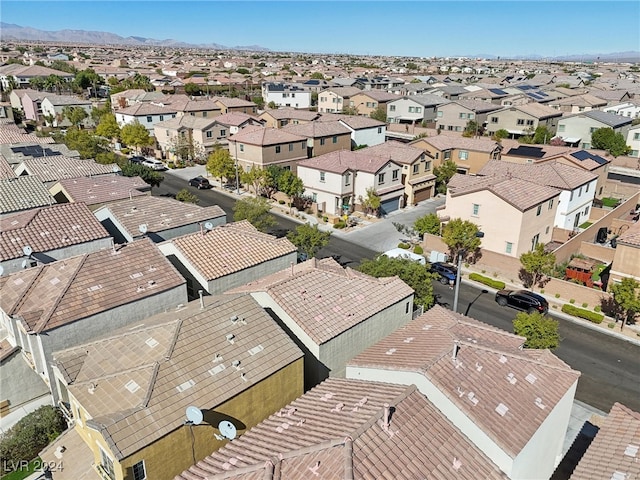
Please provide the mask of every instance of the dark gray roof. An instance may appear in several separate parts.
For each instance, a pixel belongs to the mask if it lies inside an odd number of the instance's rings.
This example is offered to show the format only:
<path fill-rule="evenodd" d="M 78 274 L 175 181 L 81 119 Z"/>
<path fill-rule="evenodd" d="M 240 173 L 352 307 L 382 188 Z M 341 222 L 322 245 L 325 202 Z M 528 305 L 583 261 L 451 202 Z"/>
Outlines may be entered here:
<path fill-rule="evenodd" d="M 423 106 L 437 106 L 451 102 L 447 99 L 437 95 L 427 93 L 427 94 L 405 96 L 401 98 L 406 99 L 412 100 L 419 104 Z"/>
<path fill-rule="evenodd" d="M 50 205 L 55 202 L 47 189 L 39 179 L 33 176 L 21 176 L 17 177 L 0 180 L 0 214 L 5 214 Z"/>
<path fill-rule="evenodd" d="M 618 128 L 632 123 L 632 118 L 598 110 L 590 110 L 592 111 L 583 112 L 582 114 L 588 117 L 598 121 L 607 125 L 613 128 Z"/>

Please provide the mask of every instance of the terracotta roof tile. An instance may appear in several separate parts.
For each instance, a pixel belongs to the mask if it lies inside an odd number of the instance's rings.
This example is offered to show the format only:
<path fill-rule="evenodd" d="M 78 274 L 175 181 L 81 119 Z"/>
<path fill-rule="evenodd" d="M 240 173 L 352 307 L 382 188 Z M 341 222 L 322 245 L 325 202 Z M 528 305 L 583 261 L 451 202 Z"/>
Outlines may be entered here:
<path fill-rule="evenodd" d="M 136 103 L 128 107 L 116 111 L 116 113 L 124 115 L 133 116 L 160 115 L 171 115 L 177 113 L 177 109 L 170 106 L 163 106 L 148 102 L 143 103 Z"/>
<path fill-rule="evenodd" d="M 39 137 L 35 134 L 27 133 L 25 129 L 17 126 L 12 122 L 6 120 L 4 121 L 0 121 L 0 144 L 36 143 L 37 144 L 51 144 L 55 143 L 54 139 L 50 137 Z"/>
<path fill-rule="evenodd" d="M 16 174 L 4 155 L 0 154 L 0 179 L 4 180 L 7 179 L 16 177 Z"/>
<path fill-rule="evenodd" d="M 400 480 L 420 478 L 465 479 L 507 479 L 498 468 L 446 419 L 414 386 L 404 387 L 386 384 L 333 378 L 322 383 L 241 436 L 182 473 L 175 480 L 218 480 L 227 479 L 248 480 L 270 478 L 274 480 L 334 480 L 339 478 Z M 389 423 L 385 424 L 385 404 L 393 408 Z"/>
<path fill-rule="evenodd" d="M 366 154 L 388 158 L 393 160 L 397 163 L 405 165 L 409 165 L 420 159 L 425 154 L 423 150 L 397 141 L 391 140 L 378 145 L 365 148 L 358 151 L 359 153 Z"/>
<path fill-rule="evenodd" d="M 21 177 L 8 178 L 0 181 L 0 214 L 4 214 L 12 212 L 50 205 L 55 202 L 42 182 L 37 178 L 30 176 L 19 176 Z"/>
<path fill-rule="evenodd" d="M 84 203 L 88 205 L 93 205 L 125 199 L 131 196 L 136 196 L 147 195 L 143 192 L 150 189 L 149 185 L 139 177 L 127 177 L 116 176 L 80 177 L 60 180 L 59 184 L 61 185 L 70 197 L 70 201 L 78 203 Z"/>
<path fill-rule="evenodd" d="M 250 295 L 205 296 L 203 309 L 197 300 L 180 309 L 151 317 L 137 327 L 124 329 L 106 338 L 54 354 L 54 360 L 70 383 L 69 390 L 92 417 L 91 426 L 101 431 L 117 458 L 121 459 L 148 445 L 184 424 L 184 413 L 187 406 L 195 404 L 204 409 L 212 409 L 244 391 L 303 356 L 299 349 Z M 245 381 L 231 364 L 235 359 L 241 362 Z M 211 369 L 215 365 L 227 367 L 212 374 Z M 194 382 L 190 388 L 182 389 L 181 385 L 190 380 Z M 235 335 L 233 345 L 226 338 L 227 334 Z M 263 349 L 253 354 L 249 350 L 259 346 Z M 233 315 L 240 317 L 235 323 L 230 320 Z"/>
<path fill-rule="evenodd" d="M 291 108 L 281 108 L 277 109 L 268 109 L 259 116 L 268 115 L 272 117 L 277 120 L 284 119 L 297 119 L 307 121 L 311 121 L 317 118 L 320 115 L 316 112 L 312 112 L 307 110 L 303 110 Z"/>
<path fill-rule="evenodd" d="M 540 185 L 553 187 L 565 190 L 572 190 L 597 179 L 598 176 L 583 169 L 571 166 L 555 161 L 550 161 L 538 164 L 520 164 L 499 160 L 491 160 L 478 172 L 478 176 L 496 176 L 507 175 Z"/>
<path fill-rule="evenodd" d="M 44 183 L 56 181 L 67 178 L 100 175 L 112 175 L 121 171 L 117 164 L 100 164 L 90 159 L 81 159 L 62 156 L 63 155 L 35 158 L 26 158 L 21 162 L 26 168 L 27 173 L 34 176 Z"/>
<path fill-rule="evenodd" d="M 357 172 L 358 171 L 373 173 L 377 172 L 392 160 L 387 156 L 376 155 L 362 150 L 356 151 L 340 150 L 321 155 L 298 162 L 298 167 L 306 167 L 324 171 L 332 172 L 341 174 L 349 170 Z"/>
<path fill-rule="evenodd" d="M 638 247 L 640 246 L 640 223 L 636 222 L 637 223 L 633 224 L 625 231 L 619 236 L 617 240 L 619 244 L 621 244 Z"/>
<path fill-rule="evenodd" d="M 338 121 L 334 121 L 332 122 L 311 122 L 297 125 L 293 124 L 288 125 L 282 128 L 282 130 L 293 134 L 303 136 L 309 138 L 320 138 L 335 135 L 339 135 L 350 134 L 351 130 L 350 130 Z"/>
<path fill-rule="evenodd" d="M 417 140 L 412 143 L 424 142 L 431 145 L 438 150 L 457 149 L 462 149 L 489 153 L 493 151 L 501 145 L 498 142 L 484 138 L 471 138 L 442 135 L 436 135 L 429 137 L 425 137 Z"/>
<path fill-rule="evenodd" d="M 108 233 L 84 203 L 76 204 L 61 204 L 38 208 L 6 215 L 0 218 L 0 261 L 23 257 L 23 247 L 28 244 L 34 253 L 45 252 L 109 237 Z"/>
<path fill-rule="evenodd" d="M 286 143 L 306 141 L 307 137 L 290 133 L 282 129 L 259 127 L 261 126 L 247 126 L 229 138 L 230 141 L 236 141 L 241 143 L 245 143 L 253 145 L 264 146 L 274 145 Z"/>

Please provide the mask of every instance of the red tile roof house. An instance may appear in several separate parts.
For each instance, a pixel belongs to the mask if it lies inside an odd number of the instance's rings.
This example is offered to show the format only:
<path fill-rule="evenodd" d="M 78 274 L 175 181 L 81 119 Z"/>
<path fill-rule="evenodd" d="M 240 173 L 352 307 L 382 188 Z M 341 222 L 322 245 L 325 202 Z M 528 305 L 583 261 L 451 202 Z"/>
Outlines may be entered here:
<path fill-rule="evenodd" d="M 85 342 L 116 329 L 142 320 L 147 317 L 185 303 L 187 299 L 185 281 L 150 240 L 141 240 L 121 247 L 73 257 L 0 277 L 0 305 L 2 326 L 10 344 L 21 348 L 24 358 L 48 385 L 56 402 L 60 399 L 52 376 L 51 363 L 53 352 Z"/>
<path fill-rule="evenodd" d="M 580 460 L 572 475 L 570 480 L 628 480 L 640 478 L 640 414 L 616 402 L 612 407 L 610 412 L 599 429 L 594 439 Z"/>
<path fill-rule="evenodd" d="M 94 214 L 112 236 L 116 243 L 130 242 L 146 236 L 155 242 L 160 242 L 183 235 L 200 231 L 208 223 L 214 226 L 226 223 L 226 215 L 220 207 L 216 206 L 202 207 L 168 198 L 144 195 L 146 196 L 135 196 L 131 198 L 107 204 L 95 210 Z"/>
<path fill-rule="evenodd" d="M 261 423 L 177 476 L 174 480 L 334 480 L 339 479 L 362 480 L 403 480 L 426 479 L 486 480 L 507 478 L 486 455 L 475 446 L 413 386 L 401 386 L 382 383 L 331 378 L 327 380 L 277 412 Z"/>
<path fill-rule="evenodd" d="M 324 122 L 314 121 L 308 123 L 295 125 L 295 124 L 284 126 L 281 131 L 305 137 L 307 138 L 307 153 L 308 157 L 312 157 L 317 156 L 334 151 L 346 149 L 351 150 L 351 130 L 338 121 L 328 121 Z"/>
<path fill-rule="evenodd" d="M 25 158 L 15 169 L 16 176 L 27 175 L 33 175 L 48 187 L 50 187 L 61 179 L 82 177 L 99 176 L 113 176 L 118 174 L 122 171 L 117 164 L 100 164 L 91 159 L 81 159 L 63 156 L 64 155 L 55 155 L 55 156 L 35 158 Z"/>
<path fill-rule="evenodd" d="M 200 232 L 184 235 L 162 243 L 158 244 L 159 249 L 166 255 L 187 280 L 187 287 L 190 298 L 196 298 L 200 289 L 212 295 L 243 285 L 255 279 L 278 272 L 297 262 L 297 247 L 286 238 L 279 238 L 260 232 L 246 220 L 239 222 L 219 225 L 210 229 L 205 227 Z"/>
<path fill-rule="evenodd" d="M 279 323 L 298 343 L 305 352 L 305 384 L 308 389 L 330 376 L 344 376 L 345 363 L 358 353 L 411 320 L 413 309 L 413 290 L 397 277 L 375 278 L 348 268 L 344 269 L 334 260 L 330 258 L 319 260 L 313 258 L 307 261 L 233 289 L 226 293 L 251 293 L 263 307 L 273 313 Z"/>
<path fill-rule="evenodd" d="M 573 370 L 548 350 L 523 349 L 524 338 L 506 332 L 439 306 L 434 306 L 424 314 L 393 333 L 348 362 L 346 372 L 347 378 L 385 382 L 404 385 L 415 385 L 436 407 L 445 416 L 511 479 L 549 478 L 562 458 L 562 449 L 580 373 Z"/>
<path fill-rule="evenodd" d="M 0 218 L 0 264 L 4 275 L 22 270 L 27 267 L 44 264 L 78 255 L 112 248 L 113 242 L 109 234 L 93 215 L 86 205 L 80 203 L 47 206 L 9 214 Z M 24 251 L 28 246 L 29 252 Z"/>
<path fill-rule="evenodd" d="M 150 195 L 150 186 L 139 177 L 129 177 L 114 175 L 115 176 L 83 177 L 72 178 L 60 180 L 48 190 L 58 203 L 84 203 L 93 211 L 105 204 L 137 196 Z"/>

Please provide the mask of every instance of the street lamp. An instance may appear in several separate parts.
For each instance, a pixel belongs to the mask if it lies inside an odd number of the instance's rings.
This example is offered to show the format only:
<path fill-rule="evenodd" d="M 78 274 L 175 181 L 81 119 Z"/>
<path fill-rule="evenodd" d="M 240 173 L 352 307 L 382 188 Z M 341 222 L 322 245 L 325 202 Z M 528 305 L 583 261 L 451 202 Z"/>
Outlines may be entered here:
<path fill-rule="evenodd" d="M 456 275 L 455 286 L 454 298 L 453 305 L 453 311 L 457 312 L 460 285 L 461 279 L 462 265 L 463 253 L 466 253 L 466 251 L 463 247 L 458 253 L 458 259 Z M 479 231 L 475 233 L 475 237 L 480 238 L 484 238 L 484 232 Z"/>

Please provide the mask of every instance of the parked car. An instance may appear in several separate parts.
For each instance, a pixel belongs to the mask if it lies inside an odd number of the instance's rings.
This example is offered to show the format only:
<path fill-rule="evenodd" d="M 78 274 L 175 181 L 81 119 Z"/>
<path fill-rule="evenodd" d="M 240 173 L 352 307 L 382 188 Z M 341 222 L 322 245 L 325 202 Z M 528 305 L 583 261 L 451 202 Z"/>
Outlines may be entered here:
<path fill-rule="evenodd" d="M 153 170 L 161 171 L 166 169 L 165 165 L 160 161 L 155 159 L 151 159 L 145 158 L 141 163 L 142 165 L 147 167 Z"/>
<path fill-rule="evenodd" d="M 142 162 L 146 160 L 145 157 L 139 156 L 134 156 L 130 158 L 129 157 L 129 162 L 133 164 L 142 164 Z"/>
<path fill-rule="evenodd" d="M 500 306 L 509 306 L 516 309 L 530 313 L 538 312 L 543 314 L 547 314 L 549 308 L 547 300 L 542 296 L 527 290 L 513 290 L 503 289 L 505 290 L 500 290 L 496 293 L 495 300 Z"/>
<path fill-rule="evenodd" d="M 207 189 L 212 188 L 212 186 L 209 181 L 205 178 L 201 176 L 199 176 L 189 180 L 189 185 L 192 186 L 196 187 L 198 189 Z"/>
<path fill-rule="evenodd" d="M 454 265 L 442 262 L 437 262 L 430 265 L 430 271 L 437 274 L 439 278 L 440 283 L 445 284 L 443 285 L 455 283 L 457 274 L 457 269 Z"/>

